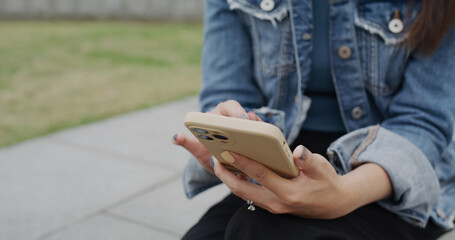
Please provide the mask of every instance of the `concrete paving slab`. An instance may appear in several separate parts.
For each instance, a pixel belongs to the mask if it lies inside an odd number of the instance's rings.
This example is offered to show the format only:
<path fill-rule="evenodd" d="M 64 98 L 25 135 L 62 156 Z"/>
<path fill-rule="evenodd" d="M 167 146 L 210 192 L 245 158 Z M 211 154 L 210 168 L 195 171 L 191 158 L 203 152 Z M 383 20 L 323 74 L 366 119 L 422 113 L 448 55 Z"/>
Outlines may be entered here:
<path fill-rule="evenodd" d="M 157 166 L 151 167 L 147 165 L 123 159 L 85 151 L 79 148 L 49 141 L 48 138 L 41 138 L 0 150 L 0 227 L 0 239 L 30 240 L 74 222 L 89 215 L 94 214 L 105 208 L 116 204 L 156 185 L 168 179 L 178 178 L 176 173 Z"/>
<path fill-rule="evenodd" d="M 45 240 L 149 240 L 153 239 L 160 240 L 176 240 L 181 238 L 179 236 L 175 235 L 152 229 L 149 227 L 126 221 L 107 215 L 101 214 L 103 215 L 98 215 L 85 221 L 71 227 L 71 228 L 63 230 L 51 236 L 44 239 Z"/>
<path fill-rule="evenodd" d="M 178 180 L 170 183 L 169 184 L 149 193 L 118 206 L 108 211 L 120 216 L 140 222 L 144 223 L 151 226 L 181 235 L 183 235 L 203 214 L 210 207 L 216 202 L 225 197 L 229 192 L 226 186 L 222 184 L 206 191 L 189 201 L 184 195 L 181 182 L 182 181 Z"/>
<path fill-rule="evenodd" d="M 188 112 L 198 110 L 197 97 L 191 97 L 183 100 L 144 110 L 131 113 L 84 126 L 64 131 L 51 136 L 54 139 L 72 143 L 82 146 L 124 156 L 134 161 L 138 161 L 147 162 L 151 164 L 159 164 L 167 167 L 182 169 L 187 160 L 188 156 L 187 152 L 180 148 L 173 145 L 171 141 L 174 134 L 180 131 L 187 132 L 183 124 L 184 115 Z"/>

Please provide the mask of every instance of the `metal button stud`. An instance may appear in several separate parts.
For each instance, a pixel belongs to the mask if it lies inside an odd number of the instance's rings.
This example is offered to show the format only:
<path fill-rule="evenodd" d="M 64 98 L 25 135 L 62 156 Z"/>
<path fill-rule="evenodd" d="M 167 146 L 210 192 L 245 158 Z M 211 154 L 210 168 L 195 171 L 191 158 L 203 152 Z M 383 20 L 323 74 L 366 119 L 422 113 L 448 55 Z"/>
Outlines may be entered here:
<path fill-rule="evenodd" d="M 347 46 L 341 46 L 338 50 L 338 54 L 341 59 L 346 59 L 350 58 L 350 57 L 352 53 L 351 48 L 350 48 Z"/>
<path fill-rule="evenodd" d="M 400 15 L 398 10 L 395 10 L 394 13 L 393 19 L 390 21 L 388 26 L 390 31 L 393 33 L 399 33 L 403 31 L 404 27 L 404 25 L 400 18 Z"/>
<path fill-rule="evenodd" d="M 311 40 L 313 36 L 311 33 L 305 33 L 302 35 L 302 39 L 305 41 Z"/>
<path fill-rule="evenodd" d="M 404 27 L 403 22 L 399 19 L 392 19 L 389 23 L 389 30 L 393 33 L 399 33 L 403 31 Z"/>
<path fill-rule="evenodd" d="M 273 10 L 275 6 L 275 4 L 273 0 L 262 0 L 260 4 L 260 8 L 264 11 L 268 11 L 266 12 Z"/>
<path fill-rule="evenodd" d="M 363 113 L 363 111 L 361 107 L 359 106 L 355 107 L 351 110 L 351 117 L 355 120 L 360 119 L 362 117 Z"/>

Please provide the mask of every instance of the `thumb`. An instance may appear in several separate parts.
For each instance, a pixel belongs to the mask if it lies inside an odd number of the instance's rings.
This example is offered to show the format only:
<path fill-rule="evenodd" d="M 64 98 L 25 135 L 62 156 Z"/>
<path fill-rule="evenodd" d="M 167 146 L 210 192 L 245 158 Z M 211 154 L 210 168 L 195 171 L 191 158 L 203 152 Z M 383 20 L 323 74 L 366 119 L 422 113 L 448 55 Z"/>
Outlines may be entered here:
<path fill-rule="evenodd" d="M 182 133 L 177 133 L 179 134 L 174 135 L 172 141 L 175 145 L 178 145 L 183 147 L 195 157 L 198 159 L 208 159 L 211 155 L 205 147 L 195 138 L 189 137 Z"/>
<path fill-rule="evenodd" d="M 325 175 L 324 172 L 326 169 L 326 164 L 330 164 L 324 157 L 318 154 L 314 154 L 302 145 L 299 145 L 293 152 L 294 161 L 297 167 L 302 171 L 304 175 L 313 179 L 318 179 Z"/>

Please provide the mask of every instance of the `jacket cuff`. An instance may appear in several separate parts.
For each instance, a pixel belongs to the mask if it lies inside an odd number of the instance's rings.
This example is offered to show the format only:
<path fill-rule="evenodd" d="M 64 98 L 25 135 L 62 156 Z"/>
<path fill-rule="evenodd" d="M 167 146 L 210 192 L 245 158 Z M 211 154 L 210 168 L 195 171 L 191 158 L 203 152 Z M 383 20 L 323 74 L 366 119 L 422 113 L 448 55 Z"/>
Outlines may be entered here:
<path fill-rule="evenodd" d="M 186 165 L 184 170 L 182 179 L 183 183 L 184 190 L 187 197 L 191 199 L 198 194 L 212 187 L 221 183 L 218 177 L 209 172 L 202 167 L 192 155 Z"/>
<path fill-rule="evenodd" d="M 393 195 L 386 199 L 380 201 L 379 204 L 385 208 L 399 215 L 409 222 L 421 227 L 426 226 L 431 211 L 438 200 L 440 193 L 440 186 L 436 175 L 431 165 L 426 157 L 418 148 L 405 138 L 382 127 L 378 125 L 354 131 L 342 137 L 330 145 L 328 150 L 331 161 L 339 173 L 344 174 L 350 172 L 356 167 L 364 163 L 376 163 L 386 170 L 393 185 Z"/>

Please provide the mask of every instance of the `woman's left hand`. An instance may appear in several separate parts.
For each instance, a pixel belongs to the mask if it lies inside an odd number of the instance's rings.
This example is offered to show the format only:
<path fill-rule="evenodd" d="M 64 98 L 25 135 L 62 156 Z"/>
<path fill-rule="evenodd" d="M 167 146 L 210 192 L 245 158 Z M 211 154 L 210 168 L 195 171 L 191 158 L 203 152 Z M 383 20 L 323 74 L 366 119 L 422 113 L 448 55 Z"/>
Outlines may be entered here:
<path fill-rule="evenodd" d="M 343 177 L 338 175 L 335 170 L 327 160 L 322 156 L 318 154 L 314 154 L 302 146 L 298 146 L 293 153 L 296 166 L 301 170 L 299 175 L 292 179 L 286 179 L 281 177 L 259 163 L 239 154 L 229 152 L 234 159 L 233 166 L 246 174 L 261 185 L 258 185 L 250 182 L 243 176 L 238 176 L 233 174 L 217 161 L 214 161 L 214 167 L 215 173 L 231 190 L 236 195 L 245 200 L 253 200 L 254 204 L 275 214 L 282 214 L 287 213 L 308 218 L 327 219 L 331 219 L 343 216 L 357 208 L 349 198 L 349 189 L 343 182 Z"/>

